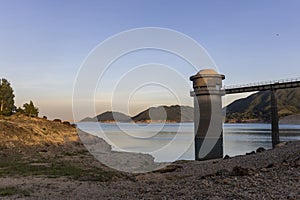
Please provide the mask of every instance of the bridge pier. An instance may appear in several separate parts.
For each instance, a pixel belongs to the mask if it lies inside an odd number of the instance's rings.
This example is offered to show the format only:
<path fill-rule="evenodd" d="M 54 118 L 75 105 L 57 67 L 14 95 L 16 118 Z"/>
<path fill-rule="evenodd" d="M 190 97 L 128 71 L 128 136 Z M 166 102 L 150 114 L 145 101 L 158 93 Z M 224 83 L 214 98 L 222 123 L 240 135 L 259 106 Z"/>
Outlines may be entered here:
<path fill-rule="evenodd" d="M 279 119 L 278 114 L 277 102 L 276 95 L 276 91 L 277 90 L 274 89 L 270 90 L 271 96 L 271 120 L 272 126 L 271 124 L 272 132 L 272 145 L 274 149 L 275 145 L 279 143 L 280 142 L 279 135 L 279 122 L 278 124 Z"/>
<path fill-rule="evenodd" d="M 280 142 L 279 133 L 279 128 L 278 121 L 279 121 L 277 105 L 276 94 L 276 90 L 281 89 L 295 88 L 300 87 L 300 78 L 292 78 L 294 79 L 280 80 L 274 81 L 266 83 L 267 82 L 258 83 L 254 83 L 245 85 L 231 86 L 225 89 L 226 94 L 231 94 L 247 92 L 264 91 L 270 91 L 271 99 L 271 114 L 272 136 L 272 144 L 273 148 Z"/>

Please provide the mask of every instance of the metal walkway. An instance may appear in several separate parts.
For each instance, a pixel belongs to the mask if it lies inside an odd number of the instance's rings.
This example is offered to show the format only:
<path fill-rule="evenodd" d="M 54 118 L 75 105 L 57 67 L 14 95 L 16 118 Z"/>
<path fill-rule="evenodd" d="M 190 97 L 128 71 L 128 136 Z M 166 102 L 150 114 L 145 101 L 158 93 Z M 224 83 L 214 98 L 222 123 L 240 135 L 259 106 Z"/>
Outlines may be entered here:
<path fill-rule="evenodd" d="M 278 112 L 276 94 L 276 90 L 280 89 L 284 89 L 300 87 L 300 78 L 298 77 L 299 78 L 283 79 L 275 81 L 267 81 L 257 83 L 253 83 L 242 85 L 223 86 L 226 94 L 231 94 L 247 92 L 264 91 L 270 91 L 271 98 L 272 130 L 272 142 L 273 148 L 280 142 L 279 135 L 279 127 L 278 123 L 279 119 Z"/>
<path fill-rule="evenodd" d="M 267 81 L 255 83 L 246 84 L 242 85 L 238 85 L 224 86 L 224 87 L 226 94 L 230 94 L 247 92 L 262 91 L 272 90 L 283 89 L 293 88 L 300 87 L 300 77 L 296 77 L 298 78 L 284 79 L 273 81 Z"/>

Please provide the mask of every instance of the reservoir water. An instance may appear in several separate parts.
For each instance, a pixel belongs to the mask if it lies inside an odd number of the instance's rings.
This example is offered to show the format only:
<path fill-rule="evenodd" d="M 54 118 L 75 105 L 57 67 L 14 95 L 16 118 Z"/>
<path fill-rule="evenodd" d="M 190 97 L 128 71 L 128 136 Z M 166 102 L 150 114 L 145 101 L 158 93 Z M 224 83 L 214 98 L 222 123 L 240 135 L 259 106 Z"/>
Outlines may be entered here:
<path fill-rule="evenodd" d="M 156 162 L 171 162 L 177 160 L 194 160 L 194 128 L 193 123 L 153 123 L 149 124 L 137 123 L 108 123 L 82 122 L 78 124 L 79 129 L 102 138 L 112 146 L 113 150 L 119 151 L 136 152 L 151 154 L 155 159 Z M 272 146 L 271 141 L 271 124 L 224 124 L 224 155 L 234 156 L 237 155 L 242 155 L 248 152 L 255 151 L 259 146 L 269 150 Z M 280 125 L 280 141 L 287 141 L 300 140 L 300 125 Z"/>

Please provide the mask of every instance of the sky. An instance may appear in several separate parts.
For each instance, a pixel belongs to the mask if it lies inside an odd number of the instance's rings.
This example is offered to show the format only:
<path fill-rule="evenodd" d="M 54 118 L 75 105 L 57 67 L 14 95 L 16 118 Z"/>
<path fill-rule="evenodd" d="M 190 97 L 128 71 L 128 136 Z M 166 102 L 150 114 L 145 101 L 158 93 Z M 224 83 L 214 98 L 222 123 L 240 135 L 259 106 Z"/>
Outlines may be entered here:
<path fill-rule="evenodd" d="M 226 1 L 214 0 L 177 1 L 173 0 L 107 0 L 90 1 L 78 0 L 25 0 L 0 0 L 0 77 L 8 79 L 14 89 L 16 106 L 20 106 L 31 100 L 39 107 L 40 115 L 67 120 L 73 120 L 72 96 L 76 79 L 82 65 L 95 47 L 108 38 L 121 32 L 136 28 L 151 27 L 159 27 L 174 30 L 189 36 L 201 45 L 208 53 L 215 63 L 219 72 L 227 76 L 223 84 L 228 85 L 296 77 L 300 77 L 299 69 L 300 63 L 300 0 L 258 0 L 248 1 L 230 0 Z M 110 109 L 112 89 L 120 87 L 116 84 L 124 74 L 116 72 L 133 70 L 136 65 L 145 65 L 139 76 L 143 76 L 147 70 L 155 70 L 159 64 L 172 66 L 179 71 L 180 79 L 189 81 L 189 76 L 194 75 L 194 71 L 190 70 L 187 63 L 167 53 L 150 51 L 136 52 L 126 58 L 117 61 L 95 87 L 96 111 L 99 113 Z M 120 111 L 133 115 L 150 105 L 171 104 L 178 104 L 178 98 L 166 87 L 159 85 L 144 85 L 139 88 L 131 88 L 122 83 L 121 92 L 117 94 L 115 104 Z M 189 95 L 190 87 L 179 87 L 178 91 L 182 97 L 181 104 L 192 105 L 192 99 Z M 125 107 L 121 106 L 122 94 L 129 96 Z M 242 95 L 225 97 L 225 104 Z M 153 73 L 150 77 L 170 72 L 169 70 Z M 136 75 L 132 75 L 130 80 L 135 80 Z M 134 60 L 140 60 L 135 64 Z"/>

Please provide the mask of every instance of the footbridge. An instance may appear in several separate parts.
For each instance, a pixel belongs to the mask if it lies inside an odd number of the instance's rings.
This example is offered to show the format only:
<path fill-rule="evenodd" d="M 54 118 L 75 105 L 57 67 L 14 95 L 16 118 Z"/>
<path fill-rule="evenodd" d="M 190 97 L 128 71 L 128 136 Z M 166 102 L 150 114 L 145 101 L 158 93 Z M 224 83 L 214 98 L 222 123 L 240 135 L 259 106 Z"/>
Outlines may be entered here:
<path fill-rule="evenodd" d="M 295 88 L 300 87 L 300 77 L 295 78 L 285 79 L 271 81 L 267 81 L 254 83 L 239 85 L 224 86 L 225 94 L 232 94 L 248 92 L 263 91 L 270 91 L 271 99 L 272 129 L 272 143 L 273 147 L 280 142 L 279 137 L 279 129 L 278 120 L 279 122 L 277 103 L 276 94 L 276 90 L 280 89 L 284 89 Z"/>

